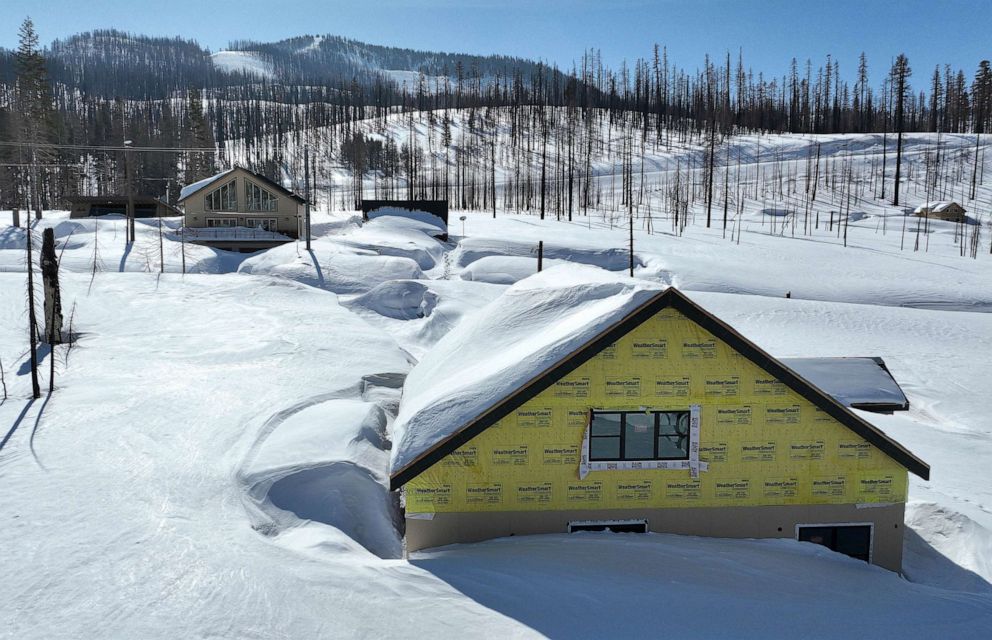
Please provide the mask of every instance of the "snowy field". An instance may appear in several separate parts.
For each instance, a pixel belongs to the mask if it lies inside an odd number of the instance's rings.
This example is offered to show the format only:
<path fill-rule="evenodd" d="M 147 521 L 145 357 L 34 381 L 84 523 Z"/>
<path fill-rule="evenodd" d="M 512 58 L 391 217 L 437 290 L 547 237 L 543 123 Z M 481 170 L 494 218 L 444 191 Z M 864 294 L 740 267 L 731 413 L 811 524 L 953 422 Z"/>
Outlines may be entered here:
<path fill-rule="evenodd" d="M 568 222 L 528 215 L 467 213 L 442 243 L 421 223 L 381 218 L 363 225 L 355 212 L 315 213 L 313 250 L 298 242 L 255 254 L 232 254 L 180 242 L 177 220 L 139 222 L 137 242 L 125 248 L 122 219 L 68 220 L 64 212 L 48 212 L 33 228 L 37 249 L 43 227 L 55 229 L 64 282 L 63 305 L 75 336 L 72 348 L 41 349 L 43 398 L 30 402 L 23 229 L 8 227 L 9 212 L 0 212 L 0 356 L 9 398 L 0 405 L 0 514 L 3 524 L 0 636 L 13 638 L 92 637 L 626 637 L 673 629 L 688 637 L 813 637 L 988 638 L 992 622 L 992 426 L 986 403 L 992 391 L 992 260 L 987 247 L 974 258 L 960 257 L 953 223 L 930 222 L 928 251 L 900 250 L 902 224 L 912 239 L 919 221 L 878 205 L 850 222 L 846 248 L 834 229 L 794 238 L 752 202 L 739 222 L 739 239 L 695 222 L 678 235 L 660 219 L 649 234 L 643 217 L 635 230 L 635 276 L 677 286 L 776 356 L 881 356 L 911 401 L 911 411 L 893 416 L 864 415 L 932 465 L 932 481 L 911 480 L 903 577 L 797 541 L 700 539 L 665 535 L 588 534 L 521 537 L 402 555 L 397 500 L 386 491 L 392 423 L 405 374 L 452 329 L 537 268 L 536 243 L 543 240 L 545 266 L 589 263 L 625 276 L 628 263 L 626 226 L 603 211 Z M 55 357 L 55 391 L 48 395 L 48 370 Z"/>

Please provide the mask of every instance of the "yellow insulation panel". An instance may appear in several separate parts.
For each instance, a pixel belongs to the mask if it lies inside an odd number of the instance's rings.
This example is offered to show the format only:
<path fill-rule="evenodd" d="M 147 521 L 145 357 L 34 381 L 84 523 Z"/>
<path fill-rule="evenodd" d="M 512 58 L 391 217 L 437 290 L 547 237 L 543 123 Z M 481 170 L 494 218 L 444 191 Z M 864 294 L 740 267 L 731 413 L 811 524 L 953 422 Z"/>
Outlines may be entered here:
<path fill-rule="evenodd" d="M 406 508 L 409 513 L 735 506 L 905 502 L 908 480 L 906 469 L 675 309 L 666 308 L 564 378 L 406 484 Z M 700 459 L 709 465 L 695 480 L 688 470 L 591 470 L 583 480 L 579 476 L 580 455 L 590 410 L 688 410 L 691 404 L 700 404 Z"/>

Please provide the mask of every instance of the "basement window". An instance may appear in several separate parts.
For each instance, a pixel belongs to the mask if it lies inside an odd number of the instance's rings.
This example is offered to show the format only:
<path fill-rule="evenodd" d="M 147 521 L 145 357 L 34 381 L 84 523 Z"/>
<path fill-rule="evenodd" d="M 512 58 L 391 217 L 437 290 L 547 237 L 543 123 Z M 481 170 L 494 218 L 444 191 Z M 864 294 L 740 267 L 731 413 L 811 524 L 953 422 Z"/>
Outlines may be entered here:
<path fill-rule="evenodd" d="M 568 523 L 568 533 L 572 533 L 582 531 L 594 531 L 599 532 L 607 530 L 616 533 L 647 533 L 647 520 L 591 520 L 589 521 L 572 521 Z"/>
<path fill-rule="evenodd" d="M 688 460 L 690 411 L 593 411 L 590 428 L 589 461 Z"/>

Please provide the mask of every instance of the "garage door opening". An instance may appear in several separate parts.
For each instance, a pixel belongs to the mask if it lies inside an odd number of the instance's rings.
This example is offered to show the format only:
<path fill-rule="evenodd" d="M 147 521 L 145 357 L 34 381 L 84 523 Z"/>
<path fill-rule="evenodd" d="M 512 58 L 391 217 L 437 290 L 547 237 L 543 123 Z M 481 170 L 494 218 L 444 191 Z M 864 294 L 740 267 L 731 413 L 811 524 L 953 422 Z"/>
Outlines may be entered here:
<path fill-rule="evenodd" d="M 808 525 L 797 525 L 797 537 L 799 541 L 810 542 L 824 546 L 832 550 L 871 563 L 872 524 Z"/>
<path fill-rule="evenodd" d="M 646 533 L 648 529 L 646 520 L 601 520 L 599 521 L 573 521 L 568 523 L 568 533 L 583 531 L 610 531 L 616 533 Z"/>

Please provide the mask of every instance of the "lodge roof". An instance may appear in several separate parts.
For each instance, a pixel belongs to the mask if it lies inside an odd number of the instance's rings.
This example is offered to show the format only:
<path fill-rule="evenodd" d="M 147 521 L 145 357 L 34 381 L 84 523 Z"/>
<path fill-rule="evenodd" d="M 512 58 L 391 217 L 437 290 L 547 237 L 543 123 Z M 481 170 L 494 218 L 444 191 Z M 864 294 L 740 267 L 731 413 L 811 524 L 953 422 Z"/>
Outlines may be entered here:
<path fill-rule="evenodd" d="M 589 286 L 594 293 L 590 298 L 576 293 L 581 310 L 552 322 L 534 323 L 532 335 L 519 344 L 485 345 L 488 336 L 479 336 L 480 347 L 500 356 L 476 363 L 475 370 L 466 370 L 463 351 L 471 344 L 471 335 L 459 335 L 454 338 L 457 354 L 432 352 L 411 372 L 394 428 L 391 487 L 396 490 L 574 370 L 663 309 L 674 308 L 919 477 L 929 479 L 929 465 L 832 396 L 771 355 L 673 287 L 660 290 L 642 281 L 614 278 L 611 289 L 603 278 Z M 452 334 L 484 330 L 488 325 L 484 320 L 475 327 L 458 327 L 441 342 L 453 340 Z M 551 288 L 546 296 L 568 300 L 569 289 L 559 287 L 558 292 Z M 544 296 L 534 295 L 534 314 L 541 315 Z M 495 366 L 482 385 L 478 383 L 479 372 Z M 526 327 L 534 318 L 523 312 L 518 321 Z M 515 366 L 503 368 L 503 362 L 512 362 Z M 596 296 L 595 289 L 605 289 L 605 293 Z M 531 285 L 533 292 L 540 293 L 539 287 Z M 513 293 L 518 284 L 503 296 Z M 512 308 L 512 301 L 502 301 Z"/>
<path fill-rule="evenodd" d="M 195 194 L 203 190 L 239 169 L 246 172 L 256 180 L 265 184 L 269 187 L 294 200 L 300 203 L 306 202 L 303 198 L 274 181 L 259 173 L 254 172 L 239 165 L 236 165 L 231 168 L 182 188 L 179 195 L 179 202 L 183 201 Z"/>

